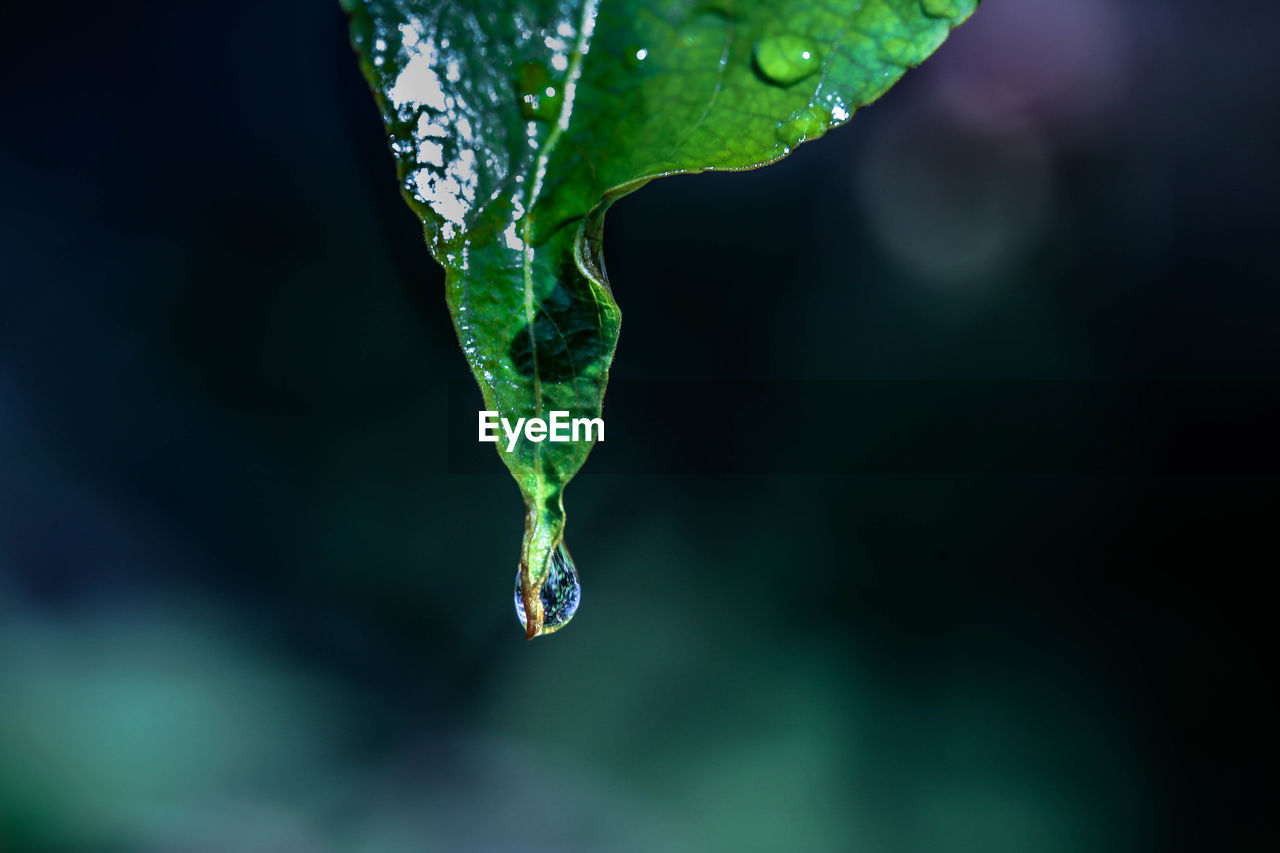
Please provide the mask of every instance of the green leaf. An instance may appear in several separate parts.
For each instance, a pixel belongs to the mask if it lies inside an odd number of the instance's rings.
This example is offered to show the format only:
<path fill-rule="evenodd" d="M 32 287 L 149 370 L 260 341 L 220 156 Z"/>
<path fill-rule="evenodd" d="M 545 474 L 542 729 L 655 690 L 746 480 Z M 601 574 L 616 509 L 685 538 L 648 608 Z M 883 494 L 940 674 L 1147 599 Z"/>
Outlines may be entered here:
<path fill-rule="evenodd" d="M 421 0 L 343 0 L 352 17 L 352 39 L 387 126 L 403 194 L 423 223 L 430 250 L 446 270 L 447 298 L 460 342 L 487 406 L 512 422 L 564 410 L 574 418 L 598 418 L 621 318 L 603 269 L 601 243 L 604 212 L 613 201 L 661 175 L 759 167 L 783 157 L 797 145 L 841 124 L 939 46 L 951 28 L 974 12 L 976 0 Z M 521 440 L 510 452 L 501 440 L 497 449 L 522 490 L 527 509 L 519 577 L 529 637 L 550 632 L 568 620 L 543 611 L 551 574 L 565 571 L 563 488 L 584 463 L 592 444 Z"/>

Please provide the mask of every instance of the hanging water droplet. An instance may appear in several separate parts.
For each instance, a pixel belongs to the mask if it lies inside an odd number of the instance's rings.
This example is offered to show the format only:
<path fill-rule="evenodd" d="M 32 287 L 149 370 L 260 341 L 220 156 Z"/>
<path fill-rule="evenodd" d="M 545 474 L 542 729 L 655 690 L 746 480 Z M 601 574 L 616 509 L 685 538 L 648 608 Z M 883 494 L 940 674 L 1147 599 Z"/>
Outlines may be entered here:
<path fill-rule="evenodd" d="M 765 38 L 756 43 L 754 50 L 754 62 L 757 72 L 770 83 L 781 86 L 789 86 L 813 74 L 820 66 L 821 58 L 817 44 L 811 38 L 790 34 L 785 34 Z"/>
<path fill-rule="evenodd" d="M 572 618 L 580 602 L 581 588 L 575 565 L 565 546 L 562 542 L 552 554 L 550 572 L 540 591 L 540 598 L 543 610 L 543 633 L 549 633 L 563 626 Z M 527 620 L 522 594 L 520 575 L 517 570 L 514 598 L 516 613 L 522 626 L 526 626 Z"/>
<path fill-rule="evenodd" d="M 956 0 L 921 0 L 921 7 L 925 15 L 934 18 L 956 18 L 960 13 Z"/>
<path fill-rule="evenodd" d="M 552 78 L 547 68 L 540 63 L 532 61 L 522 65 L 518 71 L 515 83 L 518 92 L 520 109 L 524 118 L 532 120 L 555 121 L 559 116 L 563 101 L 563 95 L 561 89 Z"/>

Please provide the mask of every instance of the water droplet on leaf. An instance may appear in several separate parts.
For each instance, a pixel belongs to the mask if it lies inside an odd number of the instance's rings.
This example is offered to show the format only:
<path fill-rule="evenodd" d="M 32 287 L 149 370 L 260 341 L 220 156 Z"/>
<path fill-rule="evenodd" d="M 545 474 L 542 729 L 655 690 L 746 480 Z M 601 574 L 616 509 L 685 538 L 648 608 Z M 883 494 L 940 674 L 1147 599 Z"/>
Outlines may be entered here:
<path fill-rule="evenodd" d="M 562 90 L 552 78 L 547 68 L 540 63 L 531 61 L 522 65 L 517 73 L 516 84 L 521 112 L 524 118 L 531 120 L 555 121 L 559 116 L 563 101 Z"/>
<path fill-rule="evenodd" d="M 810 106 L 802 112 L 779 124 L 777 130 L 777 140 L 790 148 L 804 141 L 818 138 L 828 130 L 832 115 L 825 107 L 816 104 Z"/>
<path fill-rule="evenodd" d="M 540 591 L 540 598 L 543 610 L 543 633 L 549 633 L 562 627 L 572 618 L 580 602 L 581 589 L 576 568 L 565 546 L 562 542 L 552 554 L 550 572 Z M 528 624 L 522 594 L 520 574 L 517 570 L 514 598 L 516 612 L 522 626 Z"/>
<path fill-rule="evenodd" d="M 954 18 L 958 16 L 960 12 L 956 0 L 921 0 L 921 7 L 925 15 L 935 18 Z"/>
<path fill-rule="evenodd" d="M 765 38 L 756 43 L 754 51 L 754 62 L 757 72 L 768 82 L 781 86 L 789 86 L 811 75 L 820 68 L 821 58 L 817 44 L 811 39 L 800 35 L 785 34 Z"/>
<path fill-rule="evenodd" d="M 642 67 L 649 54 L 648 49 L 637 45 L 628 47 L 624 52 L 623 57 L 624 63 L 633 70 Z"/>
<path fill-rule="evenodd" d="M 703 7 L 696 10 L 680 27 L 678 38 L 681 45 L 686 49 L 701 51 L 715 51 L 717 56 L 722 52 L 731 40 L 730 19 L 713 8 Z"/>

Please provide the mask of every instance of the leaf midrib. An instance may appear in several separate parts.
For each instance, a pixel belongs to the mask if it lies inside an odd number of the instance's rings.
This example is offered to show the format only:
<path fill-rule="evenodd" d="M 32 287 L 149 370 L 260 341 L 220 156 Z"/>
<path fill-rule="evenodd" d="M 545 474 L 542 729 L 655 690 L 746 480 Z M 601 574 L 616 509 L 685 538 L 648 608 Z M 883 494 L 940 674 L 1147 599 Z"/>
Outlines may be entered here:
<path fill-rule="evenodd" d="M 534 329 L 535 315 L 534 303 L 535 291 L 533 280 L 533 221 L 532 212 L 540 194 L 551 155 L 569 123 L 576 94 L 576 85 L 581 74 L 583 59 L 588 49 L 600 0 L 584 0 L 576 38 L 564 84 L 563 101 L 554 126 L 539 150 L 534 162 L 534 175 L 528 191 L 521 224 L 522 246 L 522 264 L 525 311 L 533 370 L 534 416 L 540 418 L 543 413 L 543 394 Z M 540 499 L 545 483 L 541 463 L 542 442 L 534 442 L 534 471 Z"/>

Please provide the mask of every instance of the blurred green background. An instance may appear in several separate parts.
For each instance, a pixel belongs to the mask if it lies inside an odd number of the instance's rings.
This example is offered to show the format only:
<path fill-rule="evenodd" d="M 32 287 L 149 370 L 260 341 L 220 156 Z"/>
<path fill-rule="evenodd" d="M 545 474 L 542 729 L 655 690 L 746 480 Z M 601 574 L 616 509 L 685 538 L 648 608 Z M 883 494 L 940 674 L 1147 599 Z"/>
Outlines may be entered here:
<path fill-rule="evenodd" d="M 845 127 L 762 172 L 664 179 L 621 201 L 610 215 L 606 259 L 625 318 L 606 415 L 609 435 L 568 493 L 569 539 L 584 580 L 583 607 L 563 634 L 525 643 L 511 607 L 523 508 L 498 458 L 467 443 L 479 403 L 444 309 L 442 278 L 396 190 L 393 167 L 335 2 L 5 6 L 0 231 L 0 851 L 832 850 L 957 853 L 1275 849 L 1273 606 L 1264 581 L 1275 568 L 1280 295 L 1274 275 L 1280 9 L 1148 1 L 989 0 L 933 59 Z M 1083 433 L 1032 405 L 1063 393 Z M 968 452 L 938 454 L 965 427 Z"/>

